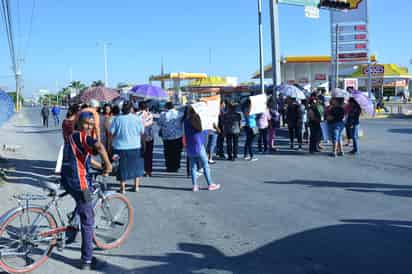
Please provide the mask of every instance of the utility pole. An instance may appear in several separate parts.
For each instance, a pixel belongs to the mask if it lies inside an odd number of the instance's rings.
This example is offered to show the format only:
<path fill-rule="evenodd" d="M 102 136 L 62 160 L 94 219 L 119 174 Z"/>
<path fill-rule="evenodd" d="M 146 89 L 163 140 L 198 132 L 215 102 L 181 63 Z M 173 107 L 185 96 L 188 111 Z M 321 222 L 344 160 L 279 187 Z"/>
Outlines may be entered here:
<path fill-rule="evenodd" d="M 259 52 L 260 72 L 260 89 L 262 94 L 265 94 L 264 77 L 265 77 L 264 72 L 264 66 L 263 47 L 263 33 L 262 14 L 262 0 L 258 0 L 258 19 L 259 39 Z"/>
<path fill-rule="evenodd" d="M 59 105 L 59 83 L 57 79 L 55 83 L 56 87 L 56 93 L 57 97 L 56 95 L 57 100 L 56 98 L 57 102 L 57 105 Z"/>
<path fill-rule="evenodd" d="M 369 27 L 367 28 L 368 34 L 368 39 L 367 43 L 368 51 L 368 83 L 367 87 L 368 91 L 368 96 L 371 100 L 372 96 L 372 79 L 371 64 L 371 60 L 370 39 L 371 41 L 370 34 L 370 27 L 369 11 L 368 7 L 369 5 L 367 0 L 365 4 L 366 6 L 366 25 Z"/>
<path fill-rule="evenodd" d="M 281 84 L 281 80 L 280 53 L 280 44 L 279 29 L 279 25 L 278 0 L 270 0 L 270 13 L 271 21 L 270 19 L 271 29 L 271 35 L 272 57 L 272 69 L 273 91 L 273 97 L 275 102 L 275 106 L 277 109 L 277 92 L 276 87 Z"/>
<path fill-rule="evenodd" d="M 163 77 L 165 72 L 164 69 L 164 59 L 162 55 L 161 60 L 161 76 Z M 165 81 L 163 80 L 161 80 L 161 88 L 164 89 L 165 89 Z"/>
<path fill-rule="evenodd" d="M 336 37 L 335 44 L 336 47 L 335 48 L 335 68 L 335 88 L 339 88 L 339 26 L 340 25 L 336 24 L 336 29 L 335 33 Z"/>
<path fill-rule="evenodd" d="M 109 42 L 102 42 L 103 47 L 104 63 L 104 74 L 105 80 L 104 80 L 106 88 L 107 87 L 109 86 L 108 73 L 108 69 L 107 54 L 108 46 L 109 46 L 113 45 Z M 100 44 L 99 42 L 98 45 Z"/>
<path fill-rule="evenodd" d="M 20 68 L 20 63 L 19 59 L 16 63 L 15 73 L 16 85 L 16 111 L 19 112 L 21 108 L 20 103 L 21 84 L 21 82 L 22 74 Z"/>

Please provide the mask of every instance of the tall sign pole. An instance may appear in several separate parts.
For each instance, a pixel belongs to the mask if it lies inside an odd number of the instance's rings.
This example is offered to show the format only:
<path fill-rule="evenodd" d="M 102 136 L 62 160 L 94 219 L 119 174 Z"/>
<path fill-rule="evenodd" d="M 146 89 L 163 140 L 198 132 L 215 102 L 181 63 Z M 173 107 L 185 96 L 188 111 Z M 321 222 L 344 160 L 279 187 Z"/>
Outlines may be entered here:
<path fill-rule="evenodd" d="M 369 7 L 368 9 L 369 4 L 367 0 L 363 0 L 365 1 L 366 9 L 366 24 L 368 27 L 367 32 L 368 30 L 368 38 L 367 42 L 368 54 L 368 87 L 367 85 L 368 93 L 368 97 L 371 98 L 372 96 L 372 79 L 371 62 L 371 58 L 370 41 L 370 37 L 369 18 Z"/>
<path fill-rule="evenodd" d="M 275 100 L 275 104 L 277 108 L 277 92 L 276 87 L 281 84 L 280 49 L 279 27 L 279 23 L 278 0 L 270 0 L 270 13 L 271 35 L 272 57 L 272 69 L 273 91 L 273 96 Z"/>
<path fill-rule="evenodd" d="M 265 77 L 264 66 L 263 47 L 263 33 L 262 14 L 262 0 L 258 0 L 258 18 L 259 38 L 259 52 L 260 72 L 260 89 L 262 94 L 265 94 L 264 77 Z"/>
<path fill-rule="evenodd" d="M 335 73 L 334 73 L 336 78 L 335 79 L 335 88 L 338 88 L 339 86 L 339 24 L 336 24 L 336 29 L 335 33 L 336 37 L 335 43 L 336 47 L 335 56 Z"/>

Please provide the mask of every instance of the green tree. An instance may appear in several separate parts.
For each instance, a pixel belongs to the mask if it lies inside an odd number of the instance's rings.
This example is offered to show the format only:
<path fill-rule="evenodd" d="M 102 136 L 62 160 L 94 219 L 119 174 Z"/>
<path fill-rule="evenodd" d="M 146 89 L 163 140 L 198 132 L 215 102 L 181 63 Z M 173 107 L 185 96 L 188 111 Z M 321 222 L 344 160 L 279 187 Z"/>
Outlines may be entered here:
<path fill-rule="evenodd" d="M 91 85 L 91 87 L 94 87 L 105 86 L 105 83 L 101 80 L 96 80 L 98 81 L 93 81 Z"/>
<path fill-rule="evenodd" d="M 117 84 L 117 89 L 119 89 L 126 88 L 130 86 L 130 84 L 123 82 L 121 82 Z"/>
<path fill-rule="evenodd" d="M 12 99 L 14 103 L 15 105 L 17 101 L 17 96 L 16 92 L 7 92 L 7 93 Z M 24 99 L 22 95 L 20 93 L 19 100 L 20 98 L 20 103 L 22 104 L 24 103 Z"/>
<path fill-rule="evenodd" d="M 241 85 L 239 86 L 253 86 L 257 84 L 254 82 L 243 82 L 239 84 Z"/>
<path fill-rule="evenodd" d="M 80 94 L 84 92 L 87 88 L 88 87 L 84 84 L 80 82 L 82 81 L 74 81 L 68 86 L 71 88 L 72 88 L 76 90 L 76 93 L 79 93 L 80 91 Z"/>

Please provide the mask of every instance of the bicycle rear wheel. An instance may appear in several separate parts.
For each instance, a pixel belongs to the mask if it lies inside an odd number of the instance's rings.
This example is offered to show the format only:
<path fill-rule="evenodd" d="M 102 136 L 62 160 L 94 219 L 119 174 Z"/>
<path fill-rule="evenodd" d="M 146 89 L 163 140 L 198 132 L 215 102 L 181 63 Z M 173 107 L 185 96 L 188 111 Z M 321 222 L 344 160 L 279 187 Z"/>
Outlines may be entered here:
<path fill-rule="evenodd" d="M 132 229 L 134 218 L 134 211 L 132 206 L 128 199 L 124 195 L 118 194 L 112 194 L 102 200 L 95 206 L 95 222 L 94 241 L 97 247 L 104 250 L 111 249 L 118 247 L 123 243 Z"/>
<path fill-rule="evenodd" d="M 42 208 L 34 208 L 22 209 L 18 210 L 5 221 L 0 228 L 0 267 L 10 273 L 24 273 L 32 271 L 42 265 L 47 259 L 53 248 L 56 243 L 56 235 L 42 236 L 45 232 L 53 230 L 57 227 L 56 223 L 53 217 L 49 212 L 45 212 Z M 36 223 L 32 223 L 36 220 Z"/>

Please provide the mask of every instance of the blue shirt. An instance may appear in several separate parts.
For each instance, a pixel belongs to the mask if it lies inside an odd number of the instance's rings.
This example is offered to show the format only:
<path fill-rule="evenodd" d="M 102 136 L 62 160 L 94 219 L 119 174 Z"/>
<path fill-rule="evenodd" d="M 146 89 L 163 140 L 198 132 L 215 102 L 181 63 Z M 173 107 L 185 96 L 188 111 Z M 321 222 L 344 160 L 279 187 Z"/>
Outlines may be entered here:
<path fill-rule="evenodd" d="M 141 147 L 141 136 L 144 131 L 144 127 L 141 119 L 137 115 L 133 114 L 129 114 L 125 115 L 121 115 L 114 118 L 110 127 L 110 131 L 113 137 L 112 145 L 114 149 L 123 150 L 133 149 L 137 149 Z"/>
<path fill-rule="evenodd" d="M 250 127 L 251 128 L 256 128 L 257 126 L 256 119 L 256 115 L 250 115 L 245 117 L 246 122 L 246 126 Z"/>
<path fill-rule="evenodd" d="M 60 115 L 60 108 L 56 106 L 54 107 L 53 107 L 51 111 L 54 116 L 56 116 Z"/>

